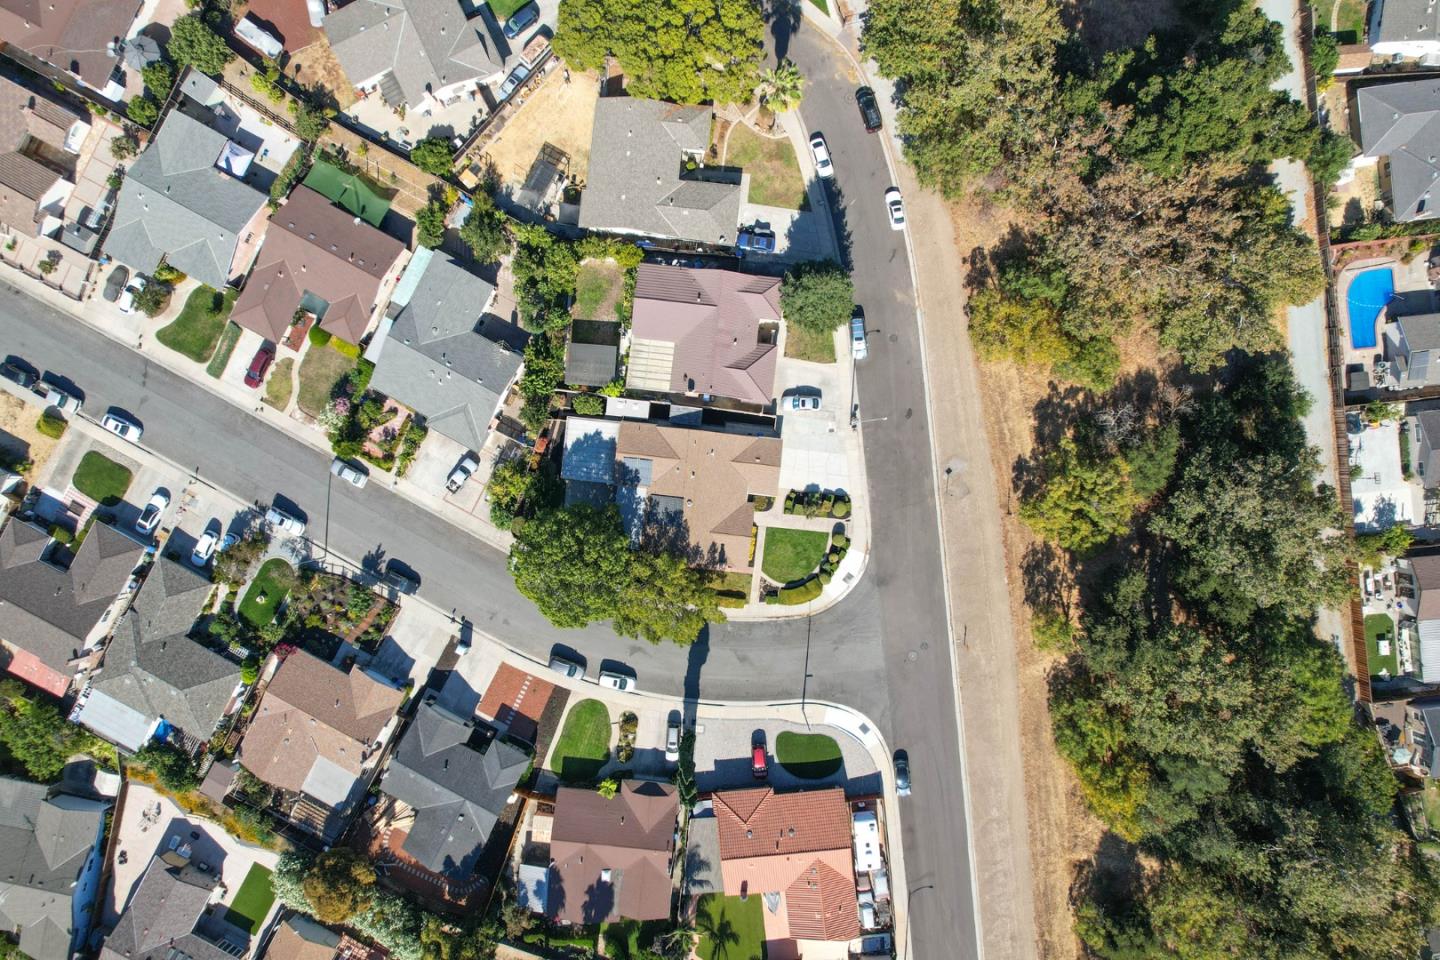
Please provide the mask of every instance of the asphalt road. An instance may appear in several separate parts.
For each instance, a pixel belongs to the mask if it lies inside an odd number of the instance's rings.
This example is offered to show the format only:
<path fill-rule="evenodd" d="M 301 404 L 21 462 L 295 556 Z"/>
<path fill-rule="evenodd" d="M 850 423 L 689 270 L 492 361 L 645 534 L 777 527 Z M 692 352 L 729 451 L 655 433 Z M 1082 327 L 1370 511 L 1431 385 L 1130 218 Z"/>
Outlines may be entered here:
<path fill-rule="evenodd" d="M 67 378 L 85 393 L 86 413 L 97 418 L 114 405 L 143 423 L 145 446 L 241 498 L 266 506 L 278 495 L 308 515 L 310 537 L 347 559 L 394 558 L 419 572 L 423 599 L 473 623 L 477 629 L 542 659 L 558 644 L 582 655 L 592 674 L 607 659 L 631 666 L 645 690 L 710 700 L 818 699 L 851 705 L 875 720 L 893 747 L 909 750 L 916 790 L 902 806 L 902 833 L 911 906 L 910 956 L 978 957 L 955 702 L 949 651 L 924 380 L 909 263 L 903 235 L 890 229 L 881 199 L 890 181 L 880 139 L 863 131 L 844 63 L 828 39 L 802 24 L 788 42 L 788 54 L 808 77 L 803 117 L 827 137 L 837 173 L 831 188 L 839 230 L 851 246 L 854 284 L 870 330 L 870 356 L 857 367 L 874 538 L 867 575 L 843 602 L 810 619 L 715 625 L 689 650 L 622 639 L 604 625 L 566 632 L 550 626 L 514 588 L 503 555 L 376 482 L 361 490 L 330 483 L 329 456 L 6 284 L 0 285 L 0 350 Z"/>

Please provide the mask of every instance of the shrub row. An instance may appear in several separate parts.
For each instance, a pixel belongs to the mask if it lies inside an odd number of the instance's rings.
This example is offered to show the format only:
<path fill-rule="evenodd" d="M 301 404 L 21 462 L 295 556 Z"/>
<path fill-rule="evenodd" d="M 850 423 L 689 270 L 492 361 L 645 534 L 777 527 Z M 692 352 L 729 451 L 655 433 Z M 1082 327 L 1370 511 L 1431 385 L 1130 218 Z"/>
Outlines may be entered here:
<path fill-rule="evenodd" d="M 785 497 L 784 514 L 798 514 L 808 517 L 830 517 L 838 519 L 848 518 L 851 511 L 851 502 L 849 496 L 843 493 L 831 493 L 792 491 Z"/>

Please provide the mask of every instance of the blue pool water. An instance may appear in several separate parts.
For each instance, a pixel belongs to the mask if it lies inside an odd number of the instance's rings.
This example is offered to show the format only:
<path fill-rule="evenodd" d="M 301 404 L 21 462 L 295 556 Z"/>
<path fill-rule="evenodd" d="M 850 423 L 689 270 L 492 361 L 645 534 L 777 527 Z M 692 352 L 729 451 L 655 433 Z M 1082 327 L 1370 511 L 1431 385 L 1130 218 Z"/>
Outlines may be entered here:
<path fill-rule="evenodd" d="M 1358 274 L 1351 280 L 1347 294 L 1347 309 L 1352 347 L 1357 350 L 1374 348 L 1377 343 L 1376 320 L 1380 312 L 1390 301 L 1394 293 L 1393 269 L 1386 267 L 1367 270 Z"/>

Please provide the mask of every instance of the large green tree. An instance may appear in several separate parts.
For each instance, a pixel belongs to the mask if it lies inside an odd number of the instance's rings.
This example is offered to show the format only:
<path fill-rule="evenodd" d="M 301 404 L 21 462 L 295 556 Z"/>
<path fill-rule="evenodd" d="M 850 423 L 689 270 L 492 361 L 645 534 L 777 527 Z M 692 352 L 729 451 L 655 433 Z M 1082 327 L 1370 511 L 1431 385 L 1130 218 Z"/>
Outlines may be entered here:
<path fill-rule="evenodd" d="M 758 78 L 763 52 L 764 20 L 756 0 L 562 0 L 554 43 L 557 53 L 577 69 L 596 69 L 613 55 L 627 76 L 629 94 L 686 103 L 748 103 Z"/>
<path fill-rule="evenodd" d="M 1128 482 L 1128 466 L 1123 457 L 1088 450 L 1071 437 L 1066 437 L 1042 462 L 1043 479 L 1034 493 L 1023 499 L 1020 512 L 1021 519 L 1038 534 L 1066 549 L 1082 555 L 1093 552 L 1128 530 L 1139 500 Z"/>
<path fill-rule="evenodd" d="M 188 14 L 177 19 L 171 27 L 171 36 L 166 48 L 167 56 L 181 67 L 189 65 L 206 74 L 219 75 L 235 55 L 222 38 L 206 23 L 200 14 Z"/>
<path fill-rule="evenodd" d="M 334 847 L 315 858 L 304 877 L 302 887 L 311 911 L 316 918 L 326 923 L 344 923 L 369 907 L 373 900 L 376 877 L 374 869 L 364 856 L 347 847 Z"/>
<path fill-rule="evenodd" d="M 480 263 L 496 263 L 509 250 L 508 219 L 488 193 L 480 192 L 472 196 L 472 209 L 467 215 L 459 232 L 460 236 Z"/>
<path fill-rule="evenodd" d="M 610 506 L 603 509 L 581 504 L 541 512 L 522 526 L 516 536 L 511 552 L 511 566 L 517 587 L 554 625 L 573 628 L 615 617 L 619 594 L 629 569 L 629 541 L 622 528 L 617 508 Z"/>
<path fill-rule="evenodd" d="M 715 594 L 707 588 L 707 574 L 690 566 L 685 558 L 669 552 L 640 549 L 631 555 L 626 579 L 619 593 L 614 620 L 615 631 L 623 636 L 641 637 L 654 644 L 669 640 L 683 644 L 692 643 L 708 623 L 722 619 Z"/>
<path fill-rule="evenodd" d="M 855 308 L 853 283 L 848 272 L 840 265 L 831 261 L 810 261 L 798 265 L 787 273 L 782 282 L 780 296 L 782 313 L 787 323 L 818 333 L 828 333 L 849 320 Z"/>

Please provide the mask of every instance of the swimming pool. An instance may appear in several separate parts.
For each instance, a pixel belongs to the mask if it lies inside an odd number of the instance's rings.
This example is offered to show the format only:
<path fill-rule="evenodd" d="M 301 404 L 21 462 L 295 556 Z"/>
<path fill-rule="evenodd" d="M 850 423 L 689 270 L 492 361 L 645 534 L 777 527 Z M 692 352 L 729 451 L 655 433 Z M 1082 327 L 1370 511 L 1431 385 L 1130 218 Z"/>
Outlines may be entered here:
<path fill-rule="evenodd" d="M 1359 350 L 1371 349 L 1377 345 L 1376 320 L 1380 312 L 1390 301 L 1394 293 L 1394 283 L 1393 270 L 1387 266 L 1363 271 L 1352 278 L 1347 291 L 1347 308 L 1352 348 Z"/>

